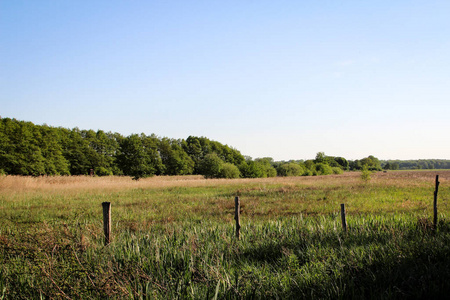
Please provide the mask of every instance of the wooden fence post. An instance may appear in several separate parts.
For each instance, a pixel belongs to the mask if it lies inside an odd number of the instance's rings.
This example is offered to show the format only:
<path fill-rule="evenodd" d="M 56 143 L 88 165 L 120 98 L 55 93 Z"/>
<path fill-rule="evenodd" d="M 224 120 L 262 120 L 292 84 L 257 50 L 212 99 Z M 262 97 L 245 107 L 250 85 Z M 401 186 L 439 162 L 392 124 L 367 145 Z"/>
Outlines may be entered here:
<path fill-rule="evenodd" d="M 438 219 L 437 206 L 437 201 L 439 182 L 439 175 L 436 175 L 435 186 L 434 196 L 433 207 L 434 216 L 433 221 L 433 229 L 436 230 L 437 228 Z"/>
<path fill-rule="evenodd" d="M 344 232 L 347 232 L 347 226 L 345 212 L 345 204 L 341 204 L 341 215 L 342 225 Z"/>
<path fill-rule="evenodd" d="M 109 202 L 104 202 L 102 203 L 103 211 L 103 219 L 104 227 L 105 241 L 105 245 L 107 245 L 110 243 L 111 239 L 110 237 L 111 233 L 111 203 Z"/>
<path fill-rule="evenodd" d="M 236 196 L 235 199 L 235 211 L 236 229 L 236 238 L 239 239 L 240 239 L 240 205 L 240 201 L 238 196 Z"/>

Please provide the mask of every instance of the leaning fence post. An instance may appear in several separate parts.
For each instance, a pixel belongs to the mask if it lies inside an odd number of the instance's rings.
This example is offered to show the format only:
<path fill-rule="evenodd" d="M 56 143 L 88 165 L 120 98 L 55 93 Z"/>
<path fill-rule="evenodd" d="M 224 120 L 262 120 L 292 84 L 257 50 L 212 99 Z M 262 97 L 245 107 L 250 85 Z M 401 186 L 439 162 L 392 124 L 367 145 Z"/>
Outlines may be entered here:
<path fill-rule="evenodd" d="M 235 211 L 236 229 L 236 238 L 239 239 L 240 237 L 240 202 L 238 195 L 237 197 L 236 195 L 235 200 Z"/>
<path fill-rule="evenodd" d="M 105 241 L 105 245 L 107 245 L 110 243 L 111 239 L 110 237 L 111 233 L 111 203 L 109 202 L 104 202 L 102 203 L 103 211 L 103 221 L 104 227 Z"/>
<path fill-rule="evenodd" d="M 433 229 L 436 230 L 437 228 L 438 217 L 437 208 L 437 199 L 439 183 L 439 175 L 436 175 L 435 186 L 434 196 L 433 207 L 434 214 L 433 223 Z"/>
<path fill-rule="evenodd" d="M 344 232 L 347 232 L 347 226 L 345 212 L 345 204 L 341 204 L 341 215 L 342 225 Z"/>

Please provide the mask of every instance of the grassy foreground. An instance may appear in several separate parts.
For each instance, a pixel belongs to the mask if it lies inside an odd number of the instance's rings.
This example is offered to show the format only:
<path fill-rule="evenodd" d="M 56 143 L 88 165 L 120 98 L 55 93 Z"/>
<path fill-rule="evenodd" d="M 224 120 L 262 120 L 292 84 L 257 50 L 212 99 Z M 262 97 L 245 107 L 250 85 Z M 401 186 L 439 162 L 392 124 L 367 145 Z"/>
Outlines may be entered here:
<path fill-rule="evenodd" d="M 362 181 L 357 173 L 348 173 L 336 176 L 226 180 L 206 180 L 200 177 L 155 177 L 136 182 L 124 177 L 49 177 L 35 178 L 6 176 L 0 178 L 0 298 L 11 299 L 63 298 L 68 299 L 228 299 L 243 298 L 368 299 L 443 298 L 450 292 L 450 239 L 448 171 L 405 171 L 374 174 L 369 182 Z M 105 248 L 103 241 L 101 204 L 104 200 L 112 202 L 113 243 Z M 431 228 L 433 192 L 435 174 L 440 174 L 439 205 L 439 229 L 434 233 Z M 234 239 L 234 196 L 240 196 L 242 209 L 241 240 Z M 339 211 L 341 202 L 346 204 L 349 229 L 347 233 L 342 232 Z"/>

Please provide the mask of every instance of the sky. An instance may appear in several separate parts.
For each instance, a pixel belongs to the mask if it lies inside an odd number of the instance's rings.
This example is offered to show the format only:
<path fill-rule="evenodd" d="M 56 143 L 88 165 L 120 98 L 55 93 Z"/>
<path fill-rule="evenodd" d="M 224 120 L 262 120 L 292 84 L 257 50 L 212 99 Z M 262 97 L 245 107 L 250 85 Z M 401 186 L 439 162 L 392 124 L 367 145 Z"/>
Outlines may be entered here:
<path fill-rule="evenodd" d="M 58 127 L 88 129 L 118 132 L 125 136 L 134 133 L 142 133 L 178 139 L 190 136 L 203 136 L 230 146 L 253 158 L 271 157 L 275 160 L 311 159 L 319 152 L 354 160 L 373 155 L 380 159 L 450 159 L 450 1 L 337 1 L 264 1 L 203 1 L 199 0 L 169 1 L 138 1 L 0 0 L 0 116 Z"/>

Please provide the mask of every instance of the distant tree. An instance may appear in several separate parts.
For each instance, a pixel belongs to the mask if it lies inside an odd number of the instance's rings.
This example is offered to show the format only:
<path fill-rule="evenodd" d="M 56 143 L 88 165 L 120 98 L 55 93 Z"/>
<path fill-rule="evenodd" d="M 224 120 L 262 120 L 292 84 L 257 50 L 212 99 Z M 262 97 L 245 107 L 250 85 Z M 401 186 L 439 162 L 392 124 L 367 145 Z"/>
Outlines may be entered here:
<path fill-rule="evenodd" d="M 90 159 L 92 158 L 94 150 L 90 149 L 89 145 L 89 141 L 82 137 L 82 132 L 78 128 L 68 129 L 61 128 L 60 131 L 61 140 L 63 152 L 63 155 L 69 163 L 70 175 L 87 175 L 93 167 Z"/>
<path fill-rule="evenodd" d="M 152 139 L 142 134 L 143 135 L 132 134 L 121 141 L 120 148 L 120 153 L 117 158 L 119 165 L 123 171 L 124 175 L 133 176 L 133 179 L 139 180 L 138 179 L 155 175 L 157 171 L 162 168 L 162 163 Z"/>
<path fill-rule="evenodd" d="M 281 164 L 277 170 L 278 175 L 281 176 L 299 176 L 303 175 L 304 171 L 303 167 L 302 166 L 298 164 L 293 162 L 288 162 L 290 163 Z"/>
<path fill-rule="evenodd" d="M 224 163 L 222 159 L 215 153 L 211 153 L 206 155 L 200 163 L 199 168 L 200 173 L 206 177 L 204 178 L 216 178 L 220 177 L 220 173 L 222 169 Z"/>
<path fill-rule="evenodd" d="M 194 174 L 199 174 L 201 173 L 200 168 L 200 163 L 202 160 L 204 156 L 202 146 L 198 137 L 189 136 L 183 144 L 183 148 L 185 151 L 190 157 L 194 163 Z"/>
<path fill-rule="evenodd" d="M 339 168 L 341 167 L 339 163 L 335 160 L 335 157 L 327 156 L 325 159 L 324 163 L 330 166 L 331 167 L 339 167 Z"/>
<path fill-rule="evenodd" d="M 322 163 L 316 163 L 314 167 L 315 170 L 317 175 L 326 175 L 333 174 L 333 169 L 328 164 Z"/>
<path fill-rule="evenodd" d="M 30 122 L 18 121 L 14 119 L 5 118 L 1 119 L 0 136 L 0 169 L 1 169 L 8 174 L 15 175 L 31 175 L 35 176 L 45 174 L 45 159 L 40 148 L 40 142 L 42 138 L 39 128 Z"/>
<path fill-rule="evenodd" d="M 342 168 L 338 167 L 332 167 L 333 174 L 342 174 L 344 172 Z"/>
<path fill-rule="evenodd" d="M 313 171 L 314 167 L 314 161 L 312 160 L 306 160 L 304 163 L 304 164 L 306 168 L 307 169 L 311 171 Z"/>
<path fill-rule="evenodd" d="M 267 174 L 265 177 L 265 171 L 263 165 L 256 162 L 257 161 L 250 160 L 245 161 L 247 162 L 242 163 L 239 167 L 241 173 L 244 178 L 258 178 L 267 177 Z"/>
<path fill-rule="evenodd" d="M 194 170 L 194 162 L 190 156 L 184 151 L 181 145 L 182 141 L 171 140 L 167 138 L 163 138 L 160 142 L 159 149 L 160 154 L 164 168 L 164 174 L 169 175 L 185 175 L 192 174 Z"/>
<path fill-rule="evenodd" d="M 273 160 L 271 157 L 263 157 L 265 158 L 261 158 L 255 159 L 255 162 L 259 165 L 263 172 L 263 178 L 270 177 L 275 177 L 277 176 L 277 172 L 275 168 L 272 166 Z"/>
<path fill-rule="evenodd" d="M 350 169 L 353 170 L 362 170 L 363 166 L 367 166 L 368 170 L 375 171 L 380 171 L 382 170 L 381 165 L 381 163 L 378 158 L 375 157 L 371 155 L 367 157 L 360 160 L 357 160 L 349 162 Z"/>
<path fill-rule="evenodd" d="M 215 141 L 212 141 L 204 137 L 189 136 L 182 144 L 184 150 L 191 158 L 194 162 L 194 174 L 200 174 L 202 173 L 200 164 L 204 157 L 209 154 L 214 153 L 224 162 L 231 163 L 237 166 L 241 164 L 245 161 L 244 157 L 239 151 L 228 146 Z"/>
<path fill-rule="evenodd" d="M 349 163 L 345 158 L 341 157 L 335 157 L 334 159 L 339 165 L 343 170 L 349 170 Z"/>
<path fill-rule="evenodd" d="M 62 150 L 60 138 L 59 134 L 58 129 L 44 125 L 38 127 L 41 133 L 40 135 L 39 146 L 45 161 L 44 166 L 44 173 L 48 175 L 70 175 L 69 167 L 69 163 L 63 155 Z"/>
<path fill-rule="evenodd" d="M 390 169 L 393 170 L 398 170 L 399 168 L 399 164 L 396 162 L 395 162 L 391 164 Z"/>
<path fill-rule="evenodd" d="M 361 159 L 360 163 L 361 163 L 362 166 L 366 165 L 370 171 L 371 170 L 378 171 L 382 169 L 380 161 L 375 157 L 371 155 L 366 158 Z"/>
<path fill-rule="evenodd" d="M 371 172 L 368 168 L 367 165 L 363 165 L 363 166 L 361 170 L 361 179 L 366 182 L 370 181 L 371 179 Z"/>
<path fill-rule="evenodd" d="M 324 152 L 318 152 L 316 155 L 315 160 L 314 158 L 314 163 L 326 163 L 326 156 Z"/>
<path fill-rule="evenodd" d="M 110 132 L 106 133 L 102 130 L 98 130 L 92 137 L 90 141 L 90 147 L 96 152 L 95 159 L 95 163 L 93 163 L 95 173 L 98 175 L 111 175 L 119 173 L 116 166 L 116 156 L 118 155 L 119 147 L 119 141 L 124 137 L 119 137 L 118 134 L 114 134 Z"/>
<path fill-rule="evenodd" d="M 223 163 L 223 164 L 219 173 L 219 177 L 222 178 L 228 178 L 230 179 L 235 178 L 239 178 L 240 176 L 240 172 L 238 168 L 238 167 L 233 164 L 229 163 Z"/>

